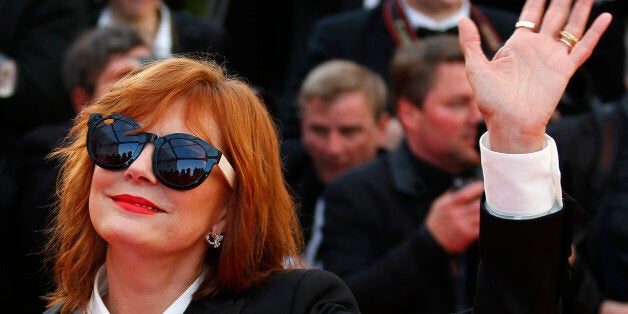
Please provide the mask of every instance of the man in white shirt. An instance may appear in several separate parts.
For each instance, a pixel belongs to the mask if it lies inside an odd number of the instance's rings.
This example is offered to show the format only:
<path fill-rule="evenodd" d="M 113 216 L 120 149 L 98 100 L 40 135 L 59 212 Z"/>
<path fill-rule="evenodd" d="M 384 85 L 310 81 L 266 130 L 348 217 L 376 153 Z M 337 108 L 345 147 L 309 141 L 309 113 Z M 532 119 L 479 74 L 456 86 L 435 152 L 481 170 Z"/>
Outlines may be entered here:
<path fill-rule="evenodd" d="M 158 58 L 166 58 L 174 54 L 182 54 L 186 53 L 206 55 L 211 55 L 215 59 L 224 53 L 225 32 L 221 25 L 195 17 L 184 12 L 177 12 L 170 10 L 166 4 L 160 0 L 139 1 L 117 0 L 108 0 L 106 4 L 95 16 L 95 20 L 89 22 L 97 27 L 102 27 L 114 25 L 127 25 L 133 27 L 140 35 L 144 41 L 151 49 L 154 56 Z"/>

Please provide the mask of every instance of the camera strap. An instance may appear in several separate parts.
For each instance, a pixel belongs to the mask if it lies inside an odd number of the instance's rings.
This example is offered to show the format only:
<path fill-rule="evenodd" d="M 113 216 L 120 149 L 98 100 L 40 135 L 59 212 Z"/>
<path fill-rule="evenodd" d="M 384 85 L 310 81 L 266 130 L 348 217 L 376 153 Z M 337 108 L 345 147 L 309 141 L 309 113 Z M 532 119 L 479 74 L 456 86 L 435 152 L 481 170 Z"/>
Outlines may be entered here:
<path fill-rule="evenodd" d="M 383 5 L 383 15 L 385 24 L 390 35 L 394 42 L 396 47 L 408 44 L 420 39 L 410 24 L 402 7 L 398 0 L 388 0 Z M 503 45 L 503 40 L 492 24 L 481 10 L 476 6 L 471 3 L 471 8 L 470 17 L 477 25 L 482 37 L 484 46 L 493 54 Z"/>

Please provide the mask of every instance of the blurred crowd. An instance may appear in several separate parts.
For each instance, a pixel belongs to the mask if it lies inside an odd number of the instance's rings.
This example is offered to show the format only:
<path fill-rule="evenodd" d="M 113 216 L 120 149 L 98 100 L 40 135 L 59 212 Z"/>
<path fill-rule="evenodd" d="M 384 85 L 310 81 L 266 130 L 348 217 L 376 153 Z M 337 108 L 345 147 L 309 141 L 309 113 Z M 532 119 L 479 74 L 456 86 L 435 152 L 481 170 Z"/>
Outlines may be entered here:
<path fill-rule="evenodd" d="M 6 121 L 0 125 L 0 233 L 0 298 L 7 308 L 25 309 L 20 313 L 42 313 L 45 303 L 41 297 L 53 285 L 42 254 L 49 214 L 54 203 L 58 165 L 47 157 L 65 136 L 75 115 L 112 87 L 119 78 L 153 60 L 182 55 L 215 60 L 230 72 L 252 84 L 275 120 L 282 142 L 285 180 L 295 200 L 305 243 L 302 257 L 309 267 L 323 268 L 338 274 L 351 288 L 363 313 L 405 312 L 438 313 L 458 311 L 471 306 L 477 266 L 479 208 L 456 202 L 454 195 L 465 192 L 477 201 L 483 193 L 473 182 L 481 181 L 480 158 L 477 143 L 485 128 L 464 70 L 464 57 L 456 40 L 458 19 L 468 15 L 478 24 L 485 54 L 491 57 L 511 34 L 524 1 L 456 0 L 307 1 L 183 0 L 0 0 L 0 116 Z M 620 0 L 598 0 L 591 17 L 609 11 L 615 18 L 590 58 L 571 80 L 547 130 L 558 145 L 563 191 L 581 204 L 576 217 L 570 282 L 564 289 L 564 313 L 628 313 L 628 58 L 628 2 Z"/>

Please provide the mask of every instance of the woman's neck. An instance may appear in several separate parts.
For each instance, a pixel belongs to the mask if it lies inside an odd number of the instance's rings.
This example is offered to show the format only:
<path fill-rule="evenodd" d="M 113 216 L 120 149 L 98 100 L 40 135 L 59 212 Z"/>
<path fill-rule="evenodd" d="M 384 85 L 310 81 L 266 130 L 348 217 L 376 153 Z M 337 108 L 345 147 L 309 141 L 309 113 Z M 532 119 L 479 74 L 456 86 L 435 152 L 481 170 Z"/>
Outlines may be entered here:
<path fill-rule="evenodd" d="M 109 247 L 106 260 L 106 272 L 108 283 L 108 293 L 103 297 L 103 301 L 111 313 L 160 313 L 166 310 L 173 302 L 179 298 L 198 277 L 202 271 L 202 259 L 204 255 L 183 256 L 179 255 L 170 257 L 156 256 L 144 256 L 134 253 L 123 252 L 119 254 L 116 250 Z"/>

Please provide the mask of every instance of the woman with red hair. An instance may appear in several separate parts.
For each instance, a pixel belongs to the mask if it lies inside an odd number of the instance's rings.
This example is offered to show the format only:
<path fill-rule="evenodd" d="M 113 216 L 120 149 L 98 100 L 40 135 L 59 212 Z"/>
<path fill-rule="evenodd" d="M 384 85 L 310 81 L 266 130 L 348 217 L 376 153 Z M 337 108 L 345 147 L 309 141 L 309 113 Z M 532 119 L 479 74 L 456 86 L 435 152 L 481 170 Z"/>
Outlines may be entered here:
<path fill-rule="evenodd" d="M 57 188 L 60 195 L 48 250 L 53 255 L 57 290 L 48 296 L 50 306 L 64 313 L 80 310 L 92 313 L 102 311 L 132 313 L 182 312 L 186 309 L 240 307 L 244 298 L 253 303 L 246 306 L 261 312 L 305 312 L 322 307 L 347 311 L 358 311 L 349 289 L 335 275 L 320 270 L 300 271 L 281 271 L 291 266 L 298 266 L 302 242 L 293 203 L 282 177 L 276 129 L 259 97 L 242 81 L 226 76 L 220 67 L 212 63 L 179 58 L 158 62 L 119 81 L 113 89 L 79 114 L 64 147 L 54 153 L 64 162 Z M 266 290 L 264 298 L 254 295 L 261 286 Z M 277 288 L 292 287 L 287 295 Z"/>

